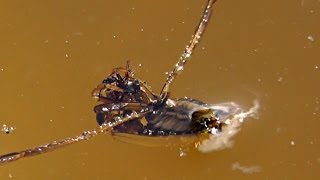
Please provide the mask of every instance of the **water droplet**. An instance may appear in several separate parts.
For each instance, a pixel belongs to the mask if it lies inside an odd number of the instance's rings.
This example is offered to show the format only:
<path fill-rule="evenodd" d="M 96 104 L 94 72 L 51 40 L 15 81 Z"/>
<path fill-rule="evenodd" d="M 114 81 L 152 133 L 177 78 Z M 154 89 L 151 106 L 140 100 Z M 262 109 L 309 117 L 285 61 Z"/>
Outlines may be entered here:
<path fill-rule="evenodd" d="M 102 111 L 108 112 L 109 110 L 109 108 L 105 107 L 104 108 L 103 106 Z"/>
<path fill-rule="evenodd" d="M 295 143 L 292 139 L 290 143 L 293 147 L 295 144 Z"/>
<path fill-rule="evenodd" d="M 190 58 L 191 56 L 191 52 L 187 52 L 189 53 L 185 53 L 185 58 Z"/>
<path fill-rule="evenodd" d="M 117 116 L 114 118 L 114 120 L 119 121 L 123 120 L 122 119 L 121 117 Z"/>
<path fill-rule="evenodd" d="M 95 131 L 84 131 L 79 138 L 82 139 L 88 140 L 89 138 L 94 136 L 98 133 Z"/>
<path fill-rule="evenodd" d="M 183 66 L 178 66 L 177 68 L 177 72 L 179 72 L 183 71 L 184 67 L 183 69 Z"/>
<path fill-rule="evenodd" d="M 152 130 L 148 130 L 148 134 L 151 135 L 153 134 L 153 131 Z"/>

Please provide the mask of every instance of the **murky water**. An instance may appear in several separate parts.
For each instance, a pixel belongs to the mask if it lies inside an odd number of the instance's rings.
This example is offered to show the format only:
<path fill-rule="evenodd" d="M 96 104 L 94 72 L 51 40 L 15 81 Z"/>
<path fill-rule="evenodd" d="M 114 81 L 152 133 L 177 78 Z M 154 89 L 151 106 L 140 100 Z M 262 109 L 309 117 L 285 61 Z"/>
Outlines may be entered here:
<path fill-rule="evenodd" d="M 233 139 L 233 147 L 208 153 L 171 146 L 161 146 L 162 141 L 141 139 L 155 145 L 150 146 L 120 141 L 108 134 L 50 153 L 20 161 L 0 167 L 0 179 L 224 179 L 228 178 L 249 179 L 317 179 L 320 175 L 320 131 L 320 78 L 320 0 L 244 1 L 239 2 L 222 0 L 217 3 L 210 24 L 202 41 L 182 74 L 178 76 L 172 89 L 172 97 L 190 97 L 210 103 L 235 102 L 248 110 L 256 98 L 260 101 L 259 119 L 249 118 L 241 125 L 241 130 Z M 90 96 L 92 89 L 110 72 L 112 68 L 125 65 L 126 60 L 130 59 L 137 76 L 147 82 L 155 92 L 159 92 L 166 77 L 165 72 L 170 71 L 193 32 L 206 0 L 200 2 L 160 1 L 155 2 L 143 1 L 91 1 L 63 2 L 33 1 L 23 2 L 1 1 L 0 14 L 0 97 L 1 101 L 0 126 L 5 124 L 16 129 L 8 134 L 0 130 L 0 154 L 23 149 L 54 140 L 78 134 L 84 130 L 97 127 L 92 109 L 96 103 Z"/>

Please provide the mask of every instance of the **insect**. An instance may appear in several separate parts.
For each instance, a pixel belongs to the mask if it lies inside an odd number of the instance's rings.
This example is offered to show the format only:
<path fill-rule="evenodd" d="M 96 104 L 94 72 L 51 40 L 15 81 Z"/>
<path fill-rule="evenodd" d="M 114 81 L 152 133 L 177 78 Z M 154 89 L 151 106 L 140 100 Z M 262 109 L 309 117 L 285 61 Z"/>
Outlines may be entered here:
<path fill-rule="evenodd" d="M 185 135 L 184 134 L 210 133 L 219 132 L 225 124 L 224 119 L 240 110 L 235 104 L 227 104 L 209 105 L 199 101 L 187 98 L 173 99 L 169 98 L 169 88 L 176 76 L 182 72 L 187 61 L 191 56 L 193 51 L 200 40 L 209 22 L 215 0 L 208 0 L 204 11 L 200 21 L 190 42 L 185 49 L 175 66 L 173 70 L 169 75 L 159 95 L 152 92 L 146 83 L 134 77 L 134 75 L 127 62 L 126 68 L 115 68 L 107 78 L 93 90 L 92 95 L 101 103 L 93 108 L 94 110 L 99 128 L 83 132 L 77 136 L 53 142 L 25 150 L 11 153 L 0 156 L 0 164 L 4 164 L 10 162 L 23 158 L 49 152 L 61 147 L 83 141 L 107 131 L 111 131 L 114 133 L 122 133 L 152 136 Z"/>
<path fill-rule="evenodd" d="M 115 68 L 112 72 L 105 80 L 94 89 L 92 94 L 101 104 L 95 106 L 94 110 L 96 114 L 97 123 L 101 126 L 115 121 L 115 119 L 121 119 L 129 116 L 133 113 L 146 113 L 143 117 L 124 122 L 112 128 L 112 132 L 152 136 L 159 136 L 176 135 L 191 134 L 211 132 L 213 130 L 221 131 L 221 129 L 224 124 L 220 119 L 224 119 L 225 116 L 236 110 L 231 108 L 222 110 L 217 107 L 213 107 L 200 101 L 188 98 L 174 99 L 170 99 L 168 92 L 163 92 L 164 94 L 157 95 L 152 92 L 144 82 L 138 79 L 134 78 L 129 66 L 129 62 L 127 62 L 126 68 Z M 234 106 L 227 106 L 225 103 L 224 107 L 236 107 Z"/>

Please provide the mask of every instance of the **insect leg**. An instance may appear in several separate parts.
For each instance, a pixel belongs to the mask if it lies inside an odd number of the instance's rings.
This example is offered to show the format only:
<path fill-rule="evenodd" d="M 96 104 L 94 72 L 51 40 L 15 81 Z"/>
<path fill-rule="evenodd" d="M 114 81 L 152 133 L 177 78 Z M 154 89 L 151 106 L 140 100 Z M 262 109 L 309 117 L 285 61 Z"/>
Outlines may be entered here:
<path fill-rule="evenodd" d="M 143 112 L 147 110 L 151 109 L 149 105 L 136 102 L 132 102 L 134 103 L 121 103 L 101 104 L 94 107 L 94 111 L 96 114 L 96 119 L 98 124 L 101 125 L 106 122 L 114 120 L 113 119 L 113 118 L 118 116 L 119 118 L 125 116 L 129 114 L 123 112 L 139 112 L 137 113 Z"/>
<path fill-rule="evenodd" d="M 87 140 L 97 135 L 110 130 L 114 127 L 119 125 L 123 123 L 134 119 L 143 117 L 147 113 L 151 112 L 151 110 L 150 110 L 143 113 L 139 113 L 133 112 L 129 115 L 125 117 L 121 118 L 114 118 L 114 120 L 105 123 L 99 128 L 87 131 L 82 132 L 80 135 L 73 137 L 64 139 L 59 141 L 55 141 L 42 145 L 25 150 L 10 153 L 2 155 L 0 155 L 0 165 L 7 164 L 5 163 L 13 162 L 20 159 L 45 153 L 50 152 L 57 149 L 79 142 Z"/>
<path fill-rule="evenodd" d="M 190 42 L 186 47 L 184 51 L 175 65 L 174 69 L 170 73 L 161 91 L 160 96 L 162 100 L 166 99 L 168 95 L 170 85 L 178 74 L 182 71 L 187 61 L 191 56 L 196 46 L 199 42 L 209 22 L 213 7 L 213 4 L 217 1 L 215 0 L 208 0 L 207 4 L 199 23 L 194 33 Z"/>

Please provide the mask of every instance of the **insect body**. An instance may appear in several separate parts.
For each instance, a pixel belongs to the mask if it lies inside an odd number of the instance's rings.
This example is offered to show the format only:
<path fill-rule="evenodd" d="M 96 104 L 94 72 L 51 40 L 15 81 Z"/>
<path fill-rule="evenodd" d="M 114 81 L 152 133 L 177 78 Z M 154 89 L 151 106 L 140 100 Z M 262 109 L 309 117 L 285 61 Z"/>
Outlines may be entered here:
<path fill-rule="evenodd" d="M 100 127 L 96 129 L 85 131 L 77 136 L 64 139 L 59 141 L 55 141 L 29 149 L 10 153 L 0 156 L 0 164 L 3 164 L 15 161 L 19 159 L 49 152 L 61 147 L 83 141 L 110 130 L 117 133 L 122 133 L 157 136 L 178 135 L 200 133 L 219 131 L 224 124 L 226 119 L 237 111 L 237 107 L 233 104 L 215 105 L 208 105 L 202 102 L 186 98 L 180 99 L 169 99 L 169 88 L 175 78 L 183 69 L 187 61 L 191 56 L 193 51 L 203 34 L 209 21 L 213 5 L 216 0 L 208 0 L 204 12 L 193 36 L 190 42 L 185 49 L 166 81 L 159 95 L 154 94 L 143 81 L 134 78 L 128 62 L 126 68 L 117 68 L 112 71 L 111 75 L 104 79 L 102 83 L 95 88 L 92 94 L 101 104 L 97 105 L 94 109 L 97 121 Z"/>
<path fill-rule="evenodd" d="M 201 133 L 215 131 L 220 131 L 224 124 L 223 120 L 227 118 L 221 114 L 226 114 L 231 115 L 230 110 L 223 110 L 212 107 L 202 102 L 188 98 L 176 99 L 169 99 L 168 96 L 164 99 L 152 92 L 145 83 L 140 80 L 134 78 L 127 62 L 127 69 L 117 68 L 100 84 L 94 90 L 92 94 L 101 103 L 94 108 L 96 115 L 96 120 L 100 126 L 114 120 L 114 118 L 123 118 L 134 112 L 140 113 L 147 112 L 145 116 L 125 122 L 117 126 L 113 127 L 113 132 L 155 136 L 160 136 L 190 134 Z M 120 70 L 124 72 L 124 76 L 120 75 Z"/>
<path fill-rule="evenodd" d="M 209 21 L 212 11 L 212 7 L 216 0 L 208 0 L 206 7 L 199 24 L 190 42 L 186 47 L 175 67 L 167 79 L 159 96 L 155 94 L 150 90 L 146 84 L 139 80 L 134 78 L 128 62 L 125 69 L 121 68 L 116 68 L 93 92 L 93 96 L 103 103 L 94 108 L 98 124 L 102 125 L 111 121 L 115 118 L 122 118 L 133 112 L 142 113 L 147 113 L 142 119 L 134 119 L 128 122 L 123 123 L 113 128 L 114 132 L 118 132 L 145 135 L 166 135 L 189 134 L 209 131 L 213 128 L 220 130 L 223 124 L 216 116 L 215 110 L 204 106 L 206 105 L 199 101 L 184 99 L 176 99 L 178 100 L 169 99 L 169 87 L 177 75 L 183 70 L 184 66 L 201 38 Z M 124 76 L 119 75 L 122 72 Z"/>

